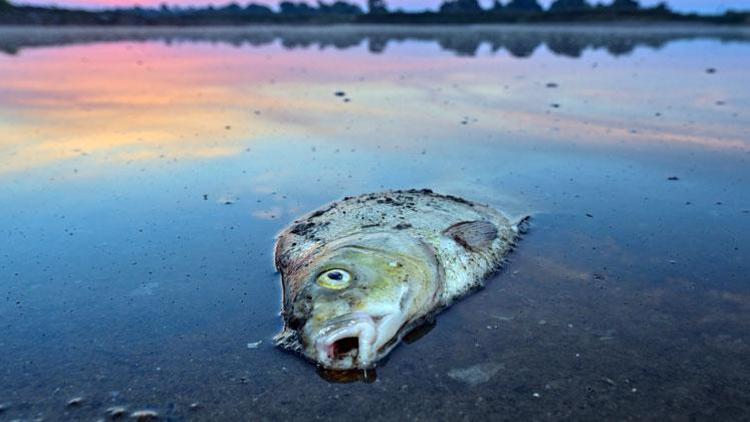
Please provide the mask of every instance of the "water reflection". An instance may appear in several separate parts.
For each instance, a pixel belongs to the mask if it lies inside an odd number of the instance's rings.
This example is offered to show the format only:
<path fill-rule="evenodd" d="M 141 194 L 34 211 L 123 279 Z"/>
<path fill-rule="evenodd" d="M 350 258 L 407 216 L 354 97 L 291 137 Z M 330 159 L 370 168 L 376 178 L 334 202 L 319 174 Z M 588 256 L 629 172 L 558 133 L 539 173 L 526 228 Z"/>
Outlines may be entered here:
<path fill-rule="evenodd" d="M 278 42 L 286 49 L 311 48 L 326 48 L 345 49 L 366 45 L 369 52 L 376 54 L 384 53 L 391 44 L 407 41 L 435 42 L 444 50 L 460 56 L 475 56 L 484 44 L 494 53 L 504 50 L 514 57 L 522 58 L 531 57 L 542 44 L 555 54 L 570 57 L 579 57 L 586 49 L 602 49 L 613 56 L 627 55 L 640 46 L 658 50 L 670 42 L 697 39 L 714 39 L 724 42 L 747 42 L 750 38 L 750 31 L 742 28 L 705 27 L 697 28 L 625 28 L 520 26 L 479 26 L 472 27 L 431 27 L 413 28 L 356 26 L 352 27 L 317 28 L 267 27 L 232 28 L 166 28 L 144 29 L 134 28 L 80 29 L 6 29 L 0 29 L 0 51 L 14 55 L 24 48 L 114 41 L 159 41 L 167 44 L 189 42 L 223 43 L 239 47 L 246 45 L 258 47 Z"/>
<path fill-rule="evenodd" d="M 155 163 L 177 164 L 182 160 L 215 159 L 252 153 L 256 145 L 294 142 L 311 137 L 346 151 L 354 137 L 359 147 L 425 150 L 415 138 L 451 143 L 459 130 L 475 135 L 464 143 L 481 143 L 488 139 L 514 143 L 544 140 L 567 143 L 604 144 L 680 144 L 744 151 L 750 147 L 739 121 L 748 107 L 744 91 L 727 88 L 742 83 L 744 72 L 734 63 L 748 44 L 731 44 L 707 63 L 695 61 L 689 48 L 715 48 L 714 32 L 617 32 L 607 35 L 600 31 L 476 29 L 468 31 L 400 30 L 340 28 L 324 31 L 305 29 L 118 29 L 4 29 L 0 42 L 8 50 L 24 52 L 16 56 L 0 55 L 0 141 L 5 159 L 0 162 L 0 175 L 64 163 L 98 165 L 97 171 L 108 171 L 113 165 Z M 482 43 L 494 43 L 491 49 L 506 48 L 515 56 L 529 55 L 541 43 L 546 43 L 546 50 L 574 55 L 587 46 L 607 46 L 590 52 L 590 60 L 565 60 L 544 52 L 528 59 L 501 59 L 491 54 L 477 54 L 470 62 L 442 53 L 415 40 L 437 40 L 442 48 L 474 54 Z M 675 44 L 668 61 L 645 50 L 633 56 L 615 58 L 605 51 L 619 51 L 647 40 L 654 46 L 678 36 L 707 38 Z M 290 212 L 274 206 L 253 212 L 256 218 L 273 220 Z M 370 55 L 371 45 L 390 45 L 388 55 Z M 357 46 L 343 50 L 295 48 L 302 46 Z M 637 68 L 641 59 L 661 61 L 658 67 Z M 744 39 L 741 31 L 727 31 L 720 39 Z M 22 48 L 47 45 L 66 48 Z M 708 64 L 719 72 L 706 73 Z"/>
<path fill-rule="evenodd" d="M 100 30 L 2 30 L 1 43 L 19 54 L 0 54 L 0 340 L 0 419 L 97 420 L 111 407 L 158 410 L 164 420 L 409 419 L 518 419 L 672 419 L 741 420 L 749 413 L 750 293 L 746 275 L 750 273 L 750 191 L 748 187 L 749 44 L 700 33 L 665 44 L 660 50 L 638 48 L 627 56 L 613 56 L 590 38 L 578 60 L 555 54 L 569 47 L 569 32 L 517 34 L 514 54 L 492 54 L 480 27 L 463 36 L 450 29 L 441 41 L 453 51 L 477 52 L 471 60 L 444 52 L 436 42 L 370 36 L 349 49 L 324 48 L 354 29 L 341 28 L 317 34 L 300 28 L 290 50 L 272 31 L 261 46 L 249 46 L 245 29 L 106 29 Z M 488 203 L 511 214 L 534 213 L 533 225 L 503 273 L 414 333 L 372 374 L 333 374 L 342 385 L 319 379 L 310 363 L 271 346 L 279 327 L 280 284 L 272 264 L 274 235 L 301 214 L 349 194 L 422 186 Z M 613 34 L 606 44 L 617 52 L 643 36 L 641 31 Z M 72 409 L 65 404 L 79 396 L 83 404 Z"/>

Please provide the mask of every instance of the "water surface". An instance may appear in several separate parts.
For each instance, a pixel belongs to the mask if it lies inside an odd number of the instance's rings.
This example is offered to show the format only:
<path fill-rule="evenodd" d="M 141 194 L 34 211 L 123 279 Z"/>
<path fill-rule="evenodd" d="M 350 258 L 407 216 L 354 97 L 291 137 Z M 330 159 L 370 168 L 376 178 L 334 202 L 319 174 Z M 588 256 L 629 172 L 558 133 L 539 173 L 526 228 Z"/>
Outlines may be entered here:
<path fill-rule="evenodd" d="M 95 420 L 111 405 L 154 410 L 172 420 L 328 418 L 345 419 L 664 419 L 733 420 L 750 418 L 750 259 L 750 75 L 750 46 L 746 30 L 693 28 L 645 29 L 503 27 L 395 29 L 347 27 L 330 29 L 0 29 L 0 351 L 0 419 Z M 398 347 L 372 378 L 347 384 L 333 383 L 311 365 L 272 346 L 271 337 L 279 328 L 280 285 L 272 264 L 273 236 L 300 214 L 340 197 L 379 190 L 424 187 L 488 203 L 512 215 L 533 214 L 531 229 L 503 272 L 438 318 L 436 326 L 419 341 Z M 65 406 L 74 397 L 84 398 L 80 406 Z"/>

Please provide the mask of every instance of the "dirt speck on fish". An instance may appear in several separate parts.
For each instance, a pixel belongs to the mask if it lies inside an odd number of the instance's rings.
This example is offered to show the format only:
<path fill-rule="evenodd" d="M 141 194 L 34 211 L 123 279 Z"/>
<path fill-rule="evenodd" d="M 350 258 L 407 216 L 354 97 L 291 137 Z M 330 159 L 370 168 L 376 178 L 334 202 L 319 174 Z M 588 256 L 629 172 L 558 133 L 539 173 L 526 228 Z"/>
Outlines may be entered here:
<path fill-rule="evenodd" d="M 372 368 L 397 345 L 409 331 L 432 317 L 455 300 L 482 285 L 483 281 L 499 269 L 522 233 L 527 216 L 514 221 L 492 208 L 453 196 L 437 194 L 428 189 L 391 191 L 344 198 L 321 208 L 296 221 L 278 236 L 274 261 L 282 276 L 284 329 L 275 337 L 276 345 L 298 353 L 326 368 L 333 369 Z"/>

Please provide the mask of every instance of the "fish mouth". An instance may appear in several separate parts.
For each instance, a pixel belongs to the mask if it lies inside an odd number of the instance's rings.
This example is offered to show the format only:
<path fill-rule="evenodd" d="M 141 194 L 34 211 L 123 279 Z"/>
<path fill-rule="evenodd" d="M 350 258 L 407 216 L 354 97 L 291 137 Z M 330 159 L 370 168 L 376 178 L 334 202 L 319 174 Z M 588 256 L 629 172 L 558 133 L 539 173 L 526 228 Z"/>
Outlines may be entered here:
<path fill-rule="evenodd" d="M 317 354 L 318 361 L 328 368 L 337 369 L 366 368 L 372 366 L 375 360 L 377 352 L 376 345 L 378 338 L 378 325 L 374 318 L 368 314 L 361 312 L 356 312 L 334 319 L 319 330 L 315 343 L 315 350 Z"/>

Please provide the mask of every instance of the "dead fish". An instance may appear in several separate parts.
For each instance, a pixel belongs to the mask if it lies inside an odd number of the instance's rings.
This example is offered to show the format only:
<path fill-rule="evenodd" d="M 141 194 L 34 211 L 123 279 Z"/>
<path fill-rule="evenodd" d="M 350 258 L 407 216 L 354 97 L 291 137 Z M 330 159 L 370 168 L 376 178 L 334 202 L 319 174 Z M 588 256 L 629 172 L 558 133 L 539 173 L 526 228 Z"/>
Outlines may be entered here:
<path fill-rule="evenodd" d="M 514 221 L 492 208 L 449 195 L 443 195 L 424 190 L 390 191 L 345 198 L 315 211 L 296 221 L 278 236 L 275 253 L 275 263 L 282 280 L 284 329 L 274 338 L 277 346 L 299 353 L 325 368 L 342 370 L 372 368 L 398 344 L 405 335 L 457 299 L 482 285 L 483 281 L 499 269 L 521 234 L 527 216 Z"/>

